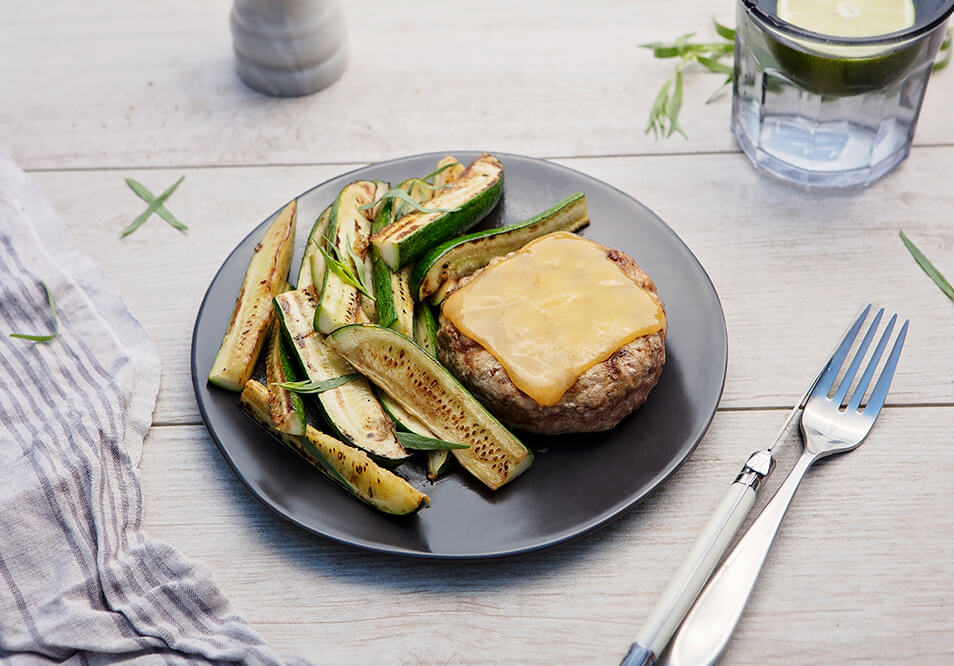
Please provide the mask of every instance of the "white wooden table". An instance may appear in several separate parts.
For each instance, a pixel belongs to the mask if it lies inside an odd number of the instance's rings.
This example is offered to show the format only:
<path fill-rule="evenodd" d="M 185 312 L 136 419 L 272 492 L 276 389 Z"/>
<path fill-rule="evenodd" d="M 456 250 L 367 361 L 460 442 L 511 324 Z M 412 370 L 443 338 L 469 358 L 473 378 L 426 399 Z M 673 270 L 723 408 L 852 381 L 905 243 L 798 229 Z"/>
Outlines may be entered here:
<path fill-rule="evenodd" d="M 954 530 L 954 307 L 922 273 L 897 238 L 900 227 L 954 278 L 954 122 L 954 68 L 932 80 L 911 156 L 898 170 L 865 191 L 808 195 L 754 173 L 729 134 L 729 99 L 702 105 L 718 80 L 708 74 L 688 74 L 683 121 L 691 140 L 656 141 L 642 132 L 649 106 L 671 64 L 653 60 L 636 45 L 694 30 L 710 35 L 710 18 L 733 23 L 732 1 L 633 2 L 407 3 L 347 1 L 351 64 L 338 84 L 302 99 L 269 99 L 246 89 L 233 73 L 227 0 L 0 2 L 0 142 L 41 183 L 80 246 L 102 264 L 158 346 L 162 359 L 161 391 L 141 465 L 148 531 L 208 567 L 223 591 L 280 653 L 304 655 L 321 663 L 616 663 L 748 452 L 767 443 L 856 307 L 871 297 L 911 317 L 911 331 L 885 411 L 864 447 L 814 469 L 798 494 L 724 664 L 954 663 L 954 559 L 949 551 Z M 283 522 L 248 495 L 214 448 L 199 418 L 189 378 L 190 335 L 198 304 L 211 277 L 235 243 L 282 202 L 328 177 L 369 162 L 414 153 L 457 148 L 512 151 L 565 163 L 623 189 L 660 214 L 696 253 L 721 295 L 729 331 L 729 368 L 721 408 L 700 447 L 675 476 L 632 513 L 583 539 L 526 557 L 483 563 L 438 563 L 378 555 L 331 543 Z M 144 207 L 122 181 L 132 175 L 158 193 L 182 174 L 187 178 L 168 205 L 192 230 L 184 236 L 155 218 L 124 241 L 117 232 Z M 798 453 L 795 441 L 786 444 L 772 487 L 777 486 Z"/>

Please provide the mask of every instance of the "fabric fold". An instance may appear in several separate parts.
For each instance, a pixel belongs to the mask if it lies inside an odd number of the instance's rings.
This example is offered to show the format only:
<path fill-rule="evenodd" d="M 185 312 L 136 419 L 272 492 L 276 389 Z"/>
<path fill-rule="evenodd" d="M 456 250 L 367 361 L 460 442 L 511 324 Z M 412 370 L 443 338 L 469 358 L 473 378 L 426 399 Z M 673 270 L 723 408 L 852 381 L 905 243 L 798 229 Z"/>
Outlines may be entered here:
<path fill-rule="evenodd" d="M 15 663 L 74 660 L 78 663 L 178 663 L 235 662 L 261 664 L 284 663 L 231 607 L 205 572 L 168 545 L 149 539 L 142 530 L 142 496 L 137 470 L 158 392 L 160 366 L 156 348 L 101 269 L 72 243 L 63 224 L 36 185 L 9 158 L 0 154 L 0 386 L 0 619 L 0 658 Z M 10 332 L 45 333 L 54 327 L 42 283 L 53 291 L 60 322 L 58 336 L 48 344 L 8 338 Z"/>

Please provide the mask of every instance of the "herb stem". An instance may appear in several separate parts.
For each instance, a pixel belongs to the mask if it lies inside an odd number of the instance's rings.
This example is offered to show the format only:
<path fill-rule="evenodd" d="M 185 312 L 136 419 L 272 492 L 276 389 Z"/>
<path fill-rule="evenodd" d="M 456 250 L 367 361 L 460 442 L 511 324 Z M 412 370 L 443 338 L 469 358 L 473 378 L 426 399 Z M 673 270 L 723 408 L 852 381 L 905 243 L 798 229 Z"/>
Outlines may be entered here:
<path fill-rule="evenodd" d="M 54 331 L 50 334 L 44 335 L 40 335 L 17 333 L 11 333 L 8 337 L 38 342 L 47 342 L 52 340 L 58 336 L 59 321 L 52 292 L 45 282 L 40 281 L 46 293 L 49 306 L 54 322 Z"/>

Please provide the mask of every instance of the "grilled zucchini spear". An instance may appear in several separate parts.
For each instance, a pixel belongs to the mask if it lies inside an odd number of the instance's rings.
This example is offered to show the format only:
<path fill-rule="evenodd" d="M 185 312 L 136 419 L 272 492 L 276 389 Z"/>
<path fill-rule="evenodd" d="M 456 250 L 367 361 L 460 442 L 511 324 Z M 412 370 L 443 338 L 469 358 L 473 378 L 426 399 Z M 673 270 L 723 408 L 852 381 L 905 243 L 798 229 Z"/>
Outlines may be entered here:
<path fill-rule="evenodd" d="M 411 340 L 390 329 L 368 324 L 340 327 L 326 338 L 327 344 L 420 420 L 439 438 L 445 441 L 468 445 L 467 449 L 454 449 L 453 454 L 464 468 L 493 490 L 509 482 L 531 466 L 533 454 L 498 421 L 436 360 Z"/>
<path fill-rule="evenodd" d="M 241 395 L 240 404 L 249 414 L 281 439 L 283 443 L 356 498 L 383 512 L 396 515 L 412 514 L 429 503 L 429 498 L 409 484 L 406 480 L 379 466 L 363 452 L 317 430 L 311 426 L 307 426 L 304 437 L 292 436 L 277 429 L 271 420 L 268 402 L 268 390 L 258 382 L 250 379 Z"/>
<path fill-rule="evenodd" d="M 222 343 L 208 377 L 210 383 L 232 391 L 242 391 L 253 370 L 273 319 L 272 298 L 285 289 L 294 245 L 297 200 L 292 200 L 277 216 L 266 232 L 261 242 L 257 244 L 238 295 L 230 322 Z"/>
<path fill-rule="evenodd" d="M 366 451 L 382 464 L 393 466 L 408 458 L 409 454 L 397 440 L 390 420 L 375 397 L 366 379 L 358 377 L 352 381 L 317 395 L 317 400 L 328 423 L 344 441 Z M 312 328 L 315 308 L 315 299 L 313 287 L 304 291 L 296 290 L 277 295 L 274 300 L 276 313 L 284 334 L 309 380 L 319 382 L 355 373 L 354 369 L 347 361 L 325 344 L 320 333 Z"/>

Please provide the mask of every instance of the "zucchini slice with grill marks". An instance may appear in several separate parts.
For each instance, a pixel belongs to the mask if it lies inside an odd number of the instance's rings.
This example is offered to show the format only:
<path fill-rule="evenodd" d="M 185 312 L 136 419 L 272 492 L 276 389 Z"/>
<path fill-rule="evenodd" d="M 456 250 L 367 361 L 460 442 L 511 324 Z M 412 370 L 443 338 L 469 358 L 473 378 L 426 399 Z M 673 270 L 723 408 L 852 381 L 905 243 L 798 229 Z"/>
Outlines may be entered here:
<path fill-rule="evenodd" d="M 533 459 L 533 454 L 477 401 L 440 363 L 411 340 L 390 329 L 374 325 L 359 324 L 339 328 L 327 337 L 326 342 L 362 373 L 423 422 L 440 439 L 469 446 L 452 452 L 461 465 L 488 487 L 495 490 L 528 469 Z"/>
<path fill-rule="evenodd" d="M 317 400 L 330 427 L 346 442 L 366 451 L 382 464 L 392 467 L 408 458 L 409 454 L 397 440 L 390 420 L 375 397 L 366 379 L 358 378 L 353 381 L 317 395 Z M 283 293 L 275 297 L 275 308 L 282 330 L 309 380 L 317 382 L 354 373 L 354 369 L 345 359 L 328 347 L 312 326 L 316 301 L 313 288 L 304 291 L 298 290 Z"/>
<path fill-rule="evenodd" d="M 446 156 L 439 161 L 436 166 L 438 171 L 443 168 L 445 169 L 434 176 L 434 186 L 439 189 L 446 185 L 450 184 L 459 179 L 465 168 L 454 156 Z"/>
<path fill-rule="evenodd" d="M 437 292 L 446 281 L 459 279 L 485 266 L 495 257 L 502 256 L 519 249 L 531 240 L 556 231 L 575 232 L 589 224 L 589 217 L 584 193 L 576 193 L 545 211 L 525 221 L 502 227 L 477 232 L 450 240 L 427 252 L 416 265 L 411 282 L 412 291 L 417 299 L 422 300 Z"/>
<path fill-rule="evenodd" d="M 272 298 L 285 288 L 291 261 L 295 235 L 297 200 L 293 200 L 280 211 L 260 242 L 256 245 L 235 304 L 230 322 L 208 377 L 210 383 L 232 391 L 242 391 L 252 373 L 274 317 L 271 304 Z"/>
<path fill-rule="evenodd" d="M 376 249 L 371 250 L 372 259 L 373 288 L 376 300 L 376 318 L 379 325 L 394 328 L 403 334 L 409 335 L 413 328 L 414 305 L 410 289 L 410 268 L 407 267 L 396 272 L 391 270 L 380 256 Z M 372 232 L 376 233 L 386 227 L 390 222 L 393 201 L 385 201 L 372 223 Z"/>
<path fill-rule="evenodd" d="M 316 257 L 319 263 L 318 274 L 323 277 L 325 268 L 324 260 L 319 251 L 318 246 L 325 250 L 325 238 L 331 210 L 331 206 L 327 206 L 321 213 L 314 224 L 306 242 L 296 284 L 296 289 L 304 289 L 314 284 L 313 274 L 316 270 L 312 267 Z"/>
<path fill-rule="evenodd" d="M 330 256 L 340 258 L 342 263 L 352 266 L 358 275 L 367 275 L 364 259 L 367 254 L 370 231 L 370 222 L 365 213 L 360 207 L 374 202 L 378 184 L 372 181 L 358 181 L 345 187 L 339 194 L 331 208 L 326 234 L 326 250 Z M 313 272 L 314 284 L 321 284 L 320 299 L 313 328 L 323 333 L 328 333 L 338 327 L 357 322 L 362 308 L 360 291 L 352 285 L 345 282 L 329 265 L 320 277 Z"/>
<path fill-rule="evenodd" d="M 437 212 L 425 213 L 413 211 L 402 217 L 379 233 L 372 236 L 371 240 L 383 259 L 395 271 L 409 264 L 433 247 L 453 236 L 468 230 L 486 216 L 494 207 L 502 194 L 504 169 L 498 159 L 492 155 L 484 154 L 467 167 L 456 181 L 449 187 L 436 192 L 427 203 L 428 210 L 445 209 L 451 212 Z"/>
<path fill-rule="evenodd" d="M 282 334 L 280 324 L 272 327 L 266 349 L 265 366 L 268 397 L 268 406 L 272 422 L 279 431 L 296 436 L 301 436 L 305 434 L 306 417 L 304 405 L 301 396 L 277 385 L 281 383 L 297 381 L 297 378 L 287 345 Z"/>
<path fill-rule="evenodd" d="M 426 437 L 437 439 L 437 437 L 422 421 L 408 411 L 381 389 L 377 389 L 376 393 L 382 406 L 395 423 L 399 429 Z M 453 460 L 448 449 L 427 451 L 427 476 L 430 481 L 435 480 L 449 469 Z"/>
<path fill-rule="evenodd" d="M 414 513 L 429 503 L 429 498 L 409 484 L 405 479 L 379 466 L 365 453 L 321 432 L 309 425 L 303 437 L 293 436 L 278 430 L 270 418 L 267 389 L 257 381 L 250 380 L 243 391 L 240 400 L 240 406 L 275 435 L 288 447 L 338 485 L 358 499 L 378 510 L 392 515 L 406 515 Z"/>

